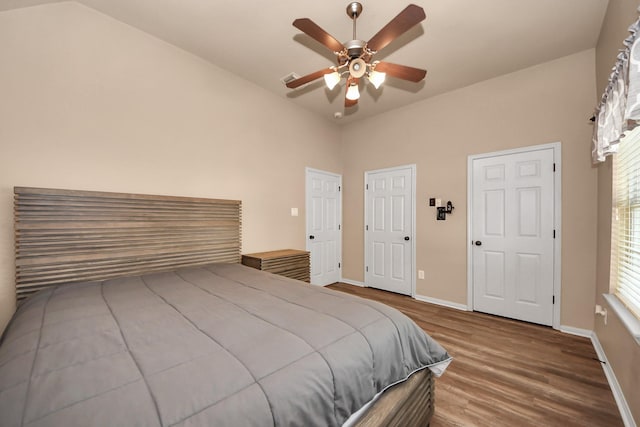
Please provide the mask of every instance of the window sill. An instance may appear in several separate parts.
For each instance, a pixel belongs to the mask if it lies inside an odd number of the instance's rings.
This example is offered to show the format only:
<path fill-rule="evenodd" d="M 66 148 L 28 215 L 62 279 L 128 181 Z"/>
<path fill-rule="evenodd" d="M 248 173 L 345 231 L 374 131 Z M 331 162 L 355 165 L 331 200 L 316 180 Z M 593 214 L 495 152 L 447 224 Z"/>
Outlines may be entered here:
<path fill-rule="evenodd" d="M 603 294 L 604 298 L 610 307 L 615 313 L 630 333 L 638 345 L 640 345 L 640 321 L 614 294 Z"/>

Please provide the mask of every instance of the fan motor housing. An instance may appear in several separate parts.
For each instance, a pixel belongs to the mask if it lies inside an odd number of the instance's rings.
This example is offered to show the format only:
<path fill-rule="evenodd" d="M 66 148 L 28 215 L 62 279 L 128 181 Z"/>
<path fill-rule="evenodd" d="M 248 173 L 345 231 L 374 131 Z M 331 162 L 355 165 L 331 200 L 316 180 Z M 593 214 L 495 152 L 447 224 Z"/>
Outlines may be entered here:
<path fill-rule="evenodd" d="M 361 40 L 351 40 L 345 44 L 347 51 L 348 56 L 353 59 L 362 56 L 366 42 Z"/>

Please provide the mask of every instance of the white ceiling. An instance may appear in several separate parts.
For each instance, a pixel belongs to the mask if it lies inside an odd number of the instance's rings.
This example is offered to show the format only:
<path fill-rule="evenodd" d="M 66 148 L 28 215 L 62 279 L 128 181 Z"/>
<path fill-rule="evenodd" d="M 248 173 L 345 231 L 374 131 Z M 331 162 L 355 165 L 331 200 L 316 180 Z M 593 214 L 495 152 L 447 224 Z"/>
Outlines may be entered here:
<path fill-rule="evenodd" d="M 305 1 L 301 0 L 277 0 L 268 2 L 252 0 L 77 0 L 83 4 L 195 54 L 278 95 L 332 121 L 335 112 L 344 112 L 344 118 L 337 123 L 346 123 L 385 112 L 448 91 L 587 49 L 595 47 L 609 0 L 414 0 L 426 11 L 427 19 L 380 51 L 374 58 L 429 70 L 426 79 L 418 84 L 389 78 L 378 91 L 367 84 L 357 107 L 344 110 L 344 88 L 328 91 L 321 80 L 296 90 L 287 89 L 279 79 L 292 72 L 303 75 L 335 64 L 333 53 L 292 26 L 293 19 L 304 17 L 309 18 L 340 41 L 346 42 L 352 38 L 352 22 L 345 12 L 348 0 Z M 361 0 L 364 9 L 357 23 L 357 37 L 366 41 L 410 3 L 378 0 Z M 57 2 L 53 0 L 0 0 L 0 10 Z"/>

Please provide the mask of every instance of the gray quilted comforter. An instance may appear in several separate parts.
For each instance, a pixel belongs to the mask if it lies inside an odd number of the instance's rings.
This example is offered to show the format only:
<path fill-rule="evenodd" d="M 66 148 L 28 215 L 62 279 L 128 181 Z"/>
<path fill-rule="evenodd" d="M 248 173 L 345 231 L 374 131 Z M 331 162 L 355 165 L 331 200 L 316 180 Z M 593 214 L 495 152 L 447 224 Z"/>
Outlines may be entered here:
<path fill-rule="evenodd" d="M 379 391 L 422 368 L 446 365 L 450 358 L 444 349 L 401 313 L 385 305 L 234 264 L 214 264 L 208 266 L 93 283 L 62 286 L 37 293 L 18 309 L 3 338 L 0 348 L 0 426 L 22 426 L 339 426 Z"/>

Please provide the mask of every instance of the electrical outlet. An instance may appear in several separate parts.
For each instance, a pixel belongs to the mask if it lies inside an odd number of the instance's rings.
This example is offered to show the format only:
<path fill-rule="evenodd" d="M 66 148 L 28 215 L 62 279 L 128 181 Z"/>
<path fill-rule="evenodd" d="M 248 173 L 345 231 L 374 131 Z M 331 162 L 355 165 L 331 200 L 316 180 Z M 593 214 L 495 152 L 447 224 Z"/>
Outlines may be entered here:
<path fill-rule="evenodd" d="M 424 271 L 422 270 L 418 270 L 418 279 L 423 279 L 425 278 Z"/>
<path fill-rule="evenodd" d="M 435 207 L 435 200 L 437 199 L 433 198 L 430 198 L 429 201 L 429 206 L 433 207 L 434 205 Z"/>

